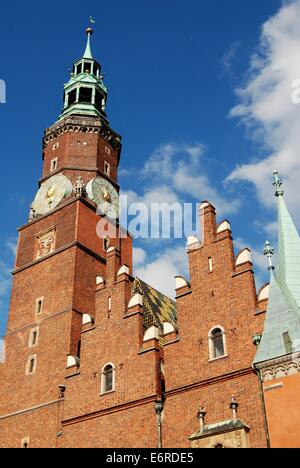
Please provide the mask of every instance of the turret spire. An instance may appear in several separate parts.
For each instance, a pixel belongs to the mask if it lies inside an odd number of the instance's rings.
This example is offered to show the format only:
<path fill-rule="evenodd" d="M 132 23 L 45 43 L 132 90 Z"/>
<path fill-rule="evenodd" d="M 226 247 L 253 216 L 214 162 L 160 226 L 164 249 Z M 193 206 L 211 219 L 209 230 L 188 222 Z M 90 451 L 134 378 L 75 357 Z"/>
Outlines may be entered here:
<path fill-rule="evenodd" d="M 277 273 L 278 279 L 281 283 L 286 285 L 300 308 L 300 239 L 295 225 L 288 210 L 283 196 L 284 192 L 281 188 L 282 182 L 278 176 L 278 172 L 275 170 L 274 175 L 275 179 L 274 184 L 277 189 L 275 194 L 278 200 L 278 260 Z"/>
<path fill-rule="evenodd" d="M 274 254 L 274 249 L 268 241 L 265 245 L 264 254 L 269 258 L 269 268 L 271 276 L 269 298 L 263 335 L 255 357 L 254 364 L 260 363 L 283 356 L 292 352 L 286 348 L 285 335 L 288 334 L 292 344 L 292 349 L 295 350 L 300 342 L 300 239 L 294 223 L 287 209 L 283 195 L 282 182 L 278 175 L 278 171 L 274 171 L 274 180 L 273 184 L 276 189 L 276 195 L 278 202 L 278 255 L 276 273 L 273 265 L 272 258 Z"/>
<path fill-rule="evenodd" d="M 65 92 L 64 99 L 64 107 L 61 115 L 60 120 L 69 115 L 82 115 L 100 117 L 107 122 L 105 109 L 108 93 L 107 89 L 103 82 L 104 75 L 101 72 L 101 66 L 93 57 L 91 50 L 91 36 L 93 32 L 92 26 L 86 29 L 87 37 L 87 42 L 85 51 L 83 57 L 74 62 L 73 68 L 70 79 L 64 87 Z M 90 16 L 90 23 L 94 24 L 96 22 Z"/>
<path fill-rule="evenodd" d="M 92 34 L 93 34 L 93 29 L 90 27 L 89 26 L 86 30 L 87 36 L 87 43 L 83 58 L 88 59 L 93 59 L 92 53 L 91 50 L 91 43 L 90 39 Z"/>

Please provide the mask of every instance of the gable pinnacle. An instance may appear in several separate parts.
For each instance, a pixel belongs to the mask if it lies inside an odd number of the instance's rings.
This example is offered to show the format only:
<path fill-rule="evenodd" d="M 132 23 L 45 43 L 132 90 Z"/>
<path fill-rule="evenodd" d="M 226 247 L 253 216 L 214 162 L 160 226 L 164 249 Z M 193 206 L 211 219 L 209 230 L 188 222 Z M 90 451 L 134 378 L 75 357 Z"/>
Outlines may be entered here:
<path fill-rule="evenodd" d="M 275 250 L 273 246 L 271 245 L 269 241 L 266 241 L 264 250 L 263 252 L 265 256 L 267 256 L 269 261 L 269 265 L 268 270 L 272 271 L 276 268 L 273 266 L 272 259 L 272 258 L 274 254 Z"/>
<path fill-rule="evenodd" d="M 281 188 L 282 184 L 282 180 L 279 178 L 279 174 L 277 170 L 276 169 L 273 173 L 274 179 L 273 185 L 276 189 L 275 196 L 277 197 L 282 196 L 284 195 L 284 191 Z"/>

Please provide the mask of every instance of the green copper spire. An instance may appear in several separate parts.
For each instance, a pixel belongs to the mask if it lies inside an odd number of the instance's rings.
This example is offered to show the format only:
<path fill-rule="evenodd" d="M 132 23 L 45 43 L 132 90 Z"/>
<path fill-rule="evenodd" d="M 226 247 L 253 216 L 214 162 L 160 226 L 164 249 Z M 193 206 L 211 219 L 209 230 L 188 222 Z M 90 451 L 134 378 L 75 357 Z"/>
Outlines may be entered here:
<path fill-rule="evenodd" d="M 265 246 L 264 253 L 269 258 L 269 270 L 271 274 L 269 299 L 263 335 L 254 362 L 256 364 L 287 355 L 299 351 L 300 345 L 300 239 L 296 228 L 286 206 L 283 195 L 282 182 L 278 175 L 278 171 L 274 171 L 274 185 L 276 189 L 275 195 L 278 201 L 278 256 L 276 273 L 271 259 L 275 251 L 268 241 Z"/>
<path fill-rule="evenodd" d="M 300 306 L 300 238 L 294 223 L 287 209 L 283 196 L 284 192 L 280 189 L 281 183 L 279 187 L 277 187 L 276 195 L 278 199 L 278 265 L 277 269 L 278 280 L 287 286 L 299 308 Z M 276 180 L 278 177 L 277 170 L 274 174 Z"/>
<path fill-rule="evenodd" d="M 59 119 L 60 120 L 69 115 L 78 115 L 100 117 L 106 120 L 106 115 L 105 110 L 108 93 L 107 89 L 103 82 L 103 76 L 101 72 L 101 66 L 92 56 L 90 40 L 93 31 L 90 26 L 86 31 L 87 35 L 87 44 L 83 57 L 74 63 L 70 79 L 64 87 L 64 107 Z M 90 22 L 96 23 L 91 17 Z"/>
<path fill-rule="evenodd" d="M 91 47 L 90 40 L 92 33 L 93 35 L 93 30 L 92 28 L 88 28 L 86 29 L 87 37 L 87 43 L 85 51 L 83 58 L 89 59 L 93 59 L 92 53 L 91 51 Z"/>
<path fill-rule="evenodd" d="M 260 363 L 287 355 L 299 351 L 300 339 L 300 326 L 299 309 L 292 296 L 285 286 L 280 284 L 273 270 L 271 270 L 270 291 L 268 305 L 262 338 L 260 343 L 254 360 L 254 364 Z"/>

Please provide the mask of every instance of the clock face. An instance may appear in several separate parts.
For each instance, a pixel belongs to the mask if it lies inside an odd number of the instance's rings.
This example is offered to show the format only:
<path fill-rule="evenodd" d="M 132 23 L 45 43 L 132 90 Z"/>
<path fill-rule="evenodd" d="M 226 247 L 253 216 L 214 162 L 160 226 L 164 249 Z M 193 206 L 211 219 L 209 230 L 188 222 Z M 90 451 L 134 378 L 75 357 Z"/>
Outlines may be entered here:
<path fill-rule="evenodd" d="M 99 213 L 109 216 L 111 218 L 115 219 L 119 218 L 119 196 L 117 191 L 113 185 L 107 180 L 101 177 L 97 177 L 89 182 L 86 188 L 89 197 L 97 204 Z"/>
<path fill-rule="evenodd" d="M 68 178 L 62 175 L 55 175 L 44 182 L 37 193 L 34 201 L 31 207 L 35 210 L 36 214 L 44 214 L 53 209 L 66 197 L 70 195 L 72 191 L 72 184 Z"/>

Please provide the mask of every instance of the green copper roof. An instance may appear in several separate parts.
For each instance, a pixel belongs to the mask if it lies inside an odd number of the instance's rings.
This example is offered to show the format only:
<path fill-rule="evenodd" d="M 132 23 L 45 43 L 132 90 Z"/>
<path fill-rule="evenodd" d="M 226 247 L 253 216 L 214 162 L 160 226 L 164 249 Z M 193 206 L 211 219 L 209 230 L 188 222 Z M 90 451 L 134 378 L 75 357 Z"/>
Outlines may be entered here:
<path fill-rule="evenodd" d="M 68 83 L 64 85 L 64 107 L 58 120 L 70 115 L 83 115 L 88 116 L 101 117 L 107 121 L 105 109 L 108 93 L 107 87 L 103 84 L 103 75 L 101 72 L 101 65 L 93 58 L 91 50 L 90 38 L 93 31 L 90 27 L 86 30 L 87 36 L 87 42 L 84 56 L 80 59 L 74 62 L 73 69 Z"/>
<path fill-rule="evenodd" d="M 300 239 L 298 233 L 286 206 L 283 196 L 278 196 L 278 212 L 279 221 L 278 226 L 279 230 L 278 235 L 278 278 L 281 283 L 285 283 L 293 296 L 298 306 L 300 307 Z"/>
<path fill-rule="evenodd" d="M 278 200 L 278 253 L 277 268 L 275 272 L 270 259 L 274 251 L 267 242 L 264 254 L 269 256 L 269 269 L 271 273 L 270 291 L 267 311 L 263 334 L 261 342 L 258 348 L 254 363 L 255 364 L 296 352 L 300 350 L 300 238 L 294 223 L 288 211 L 283 197 L 284 193 L 281 187 L 282 184 L 278 176 L 277 170 L 274 173 L 276 192 L 276 196 Z"/>
<path fill-rule="evenodd" d="M 284 286 L 280 284 L 274 273 L 272 271 L 271 276 L 269 300 L 263 334 L 254 362 L 256 364 L 280 357 L 293 352 L 298 351 L 300 343 L 300 328 L 299 309 L 288 289 Z M 287 346 L 287 339 L 291 341 L 291 350 Z"/>

